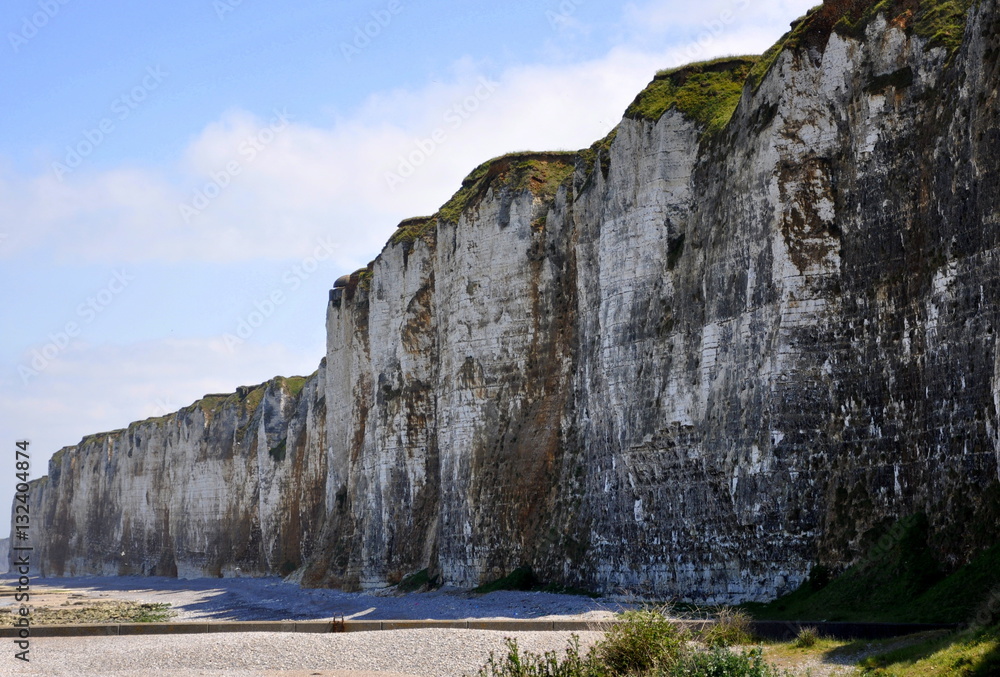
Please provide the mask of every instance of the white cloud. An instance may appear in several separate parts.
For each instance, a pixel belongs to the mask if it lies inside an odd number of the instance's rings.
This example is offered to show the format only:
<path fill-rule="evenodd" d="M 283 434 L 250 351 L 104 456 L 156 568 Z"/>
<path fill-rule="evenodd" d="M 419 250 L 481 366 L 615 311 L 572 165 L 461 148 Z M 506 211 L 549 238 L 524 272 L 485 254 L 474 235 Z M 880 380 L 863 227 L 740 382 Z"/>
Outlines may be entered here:
<path fill-rule="evenodd" d="M 185 148 L 179 165 L 158 171 L 126 168 L 90 173 L 84 166 L 58 180 L 53 173 L 28 178 L 0 170 L 0 207 L 13 225 L 2 256 L 11 256 L 33 250 L 52 259 L 125 262 L 150 259 L 229 261 L 307 256 L 319 236 L 332 237 L 342 247 L 344 261 L 365 261 L 378 251 L 395 224 L 404 217 L 431 213 L 452 195 L 467 172 L 487 158 L 514 150 L 577 149 L 602 137 L 618 120 L 632 99 L 657 70 L 689 59 L 763 50 L 804 2 L 780 0 L 743 9 L 708 41 L 657 49 L 614 48 L 605 57 L 580 64 L 516 66 L 490 81 L 495 90 L 482 97 L 483 69 L 466 59 L 456 63 L 450 81 L 429 83 L 422 87 L 375 93 L 351 116 L 322 129 L 297 122 L 291 110 L 289 123 L 272 132 L 273 120 L 233 109 L 211 123 Z M 746 0 L 708 0 L 694 12 L 675 3 L 657 2 L 630 5 L 624 23 L 648 38 L 679 24 L 693 30 Z M 423 160 L 407 180 L 390 188 L 386 174 L 399 170 L 402 157 Z M 782 18 L 769 31 L 759 28 L 776 14 Z M 200 193 L 214 198 L 198 203 Z M 185 219 L 180 205 L 189 206 Z"/>
<path fill-rule="evenodd" d="M 261 383 L 277 375 L 310 374 L 317 368 L 319 357 L 315 351 L 295 355 L 281 345 L 263 346 L 247 343 L 234 352 L 229 350 L 221 338 L 200 340 L 164 340 L 121 346 L 74 343 L 37 376 L 25 385 L 16 375 L 0 383 L 0 426 L 10 437 L 27 436 L 32 439 L 33 477 L 44 475 L 46 459 L 61 447 L 77 443 L 85 435 L 126 427 L 131 422 L 172 412 L 190 404 L 207 393 L 233 392 L 237 386 Z M 13 495 L 11 478 L 4 475 L 0 480 L 0 496 Z"/>
<path fill-rule="evenodd" d="M 175 166 L 151 169 L 88 170 L 85 164 L 60 180 L 51 172 L 38 176 L 20 176 L 0 160 L 0 211 L 6 216 L 0 258 L 31 256 L 42 266 L 63 261 L 126 264 L 145 261 L 239 261 L 304 259 L 313 254 L 319 241 L 335 241 L 341 249 L 338 269 L 372 258 L 401 218 L 432 213 L 455 191 L 466 174 L 485 159 L 514 150 L 577 149 L 602 137 L 620 120 L 622 112 L 658 69 L 724 54 L 763 52 L 814 0 L 775 0 L 757 3 L 699 44 L 699 36 L 724 9 L 742 0 L 710 0 L 693 7 L 668 1 L 632 4 L 623 22 L 625 37 L 603 57 L 582 63 L 518 66 L 489 78 L 484 67 L 468 60 L 457 61 L 450 79 L 413 88 L 373 93 L 356 112 L 323 128 L 297 121 L 291 109 L 288 125 L 274 124 L 273 135 L 260 133 L 273 121 L 238 110 L 224 112 L 187 145 Z M 285 347 L 248 341 L 232 353 L 221 340 L 166 340 L 122 346 L 75 343 L 26 388 L 15 375 L 0 384 L 0 426 L 11 435 L 36 435 L 36 476 L 45 472 L 40 459 L 88 434 L 183 407 L 208 392 L 230 392 L 238 385 L 262 382 L 279 373 L 312 373 L 321 355 L 293 353 Z M 187 224 L 178 209 L 212 182 L 228 184 Z M 426 156 L 410 177 L 392 189 L 386 174 L 399 171 L 401 158 Z M 0 501 L 12 493 L 7 476 L 0 480 Z M 245 145 L 256 138 L 261 148 L 249 154 Z M 229 167 L 234 161 L 240 173 L 232 177 Z M 237 300 L 249 307 L 254 298 Z"/>

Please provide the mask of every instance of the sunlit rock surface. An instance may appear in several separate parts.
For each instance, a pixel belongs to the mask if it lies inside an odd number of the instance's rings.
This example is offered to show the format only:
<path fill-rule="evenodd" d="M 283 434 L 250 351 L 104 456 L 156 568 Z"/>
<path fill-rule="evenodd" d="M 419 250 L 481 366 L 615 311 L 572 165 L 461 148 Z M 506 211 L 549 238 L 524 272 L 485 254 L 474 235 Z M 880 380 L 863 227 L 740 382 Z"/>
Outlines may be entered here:
<path fill-rule="evenodd" d="M 953 566 L 996 539 L 1000 514 L 1000 288 L 998 284 L 1000 17 L 994 0 L 973 8 L 961 47 L 953 56 L 897 22 L 878 17 L 857 38 L 834 34 L 820 47 L 808 42 L 780 54 L 758 86 L 749 82 L 729 125 L 717 134 L 675 109 L 654 120 L 628 117 L 611 142 L 579 154 L 517 154 L 480 167 L 436 218 L 406 223 L 374 263 L 330 294 L 326 364 L 296 396 L 276 380 L 252 408 L 237 397 L 210 415 L 198 407 L 94 439 L 59 454 L 33 492 L 46 526 L 41 551 L 46 573 L 154 573 L 184 576 L 291 572 L 305 584 L 373 589 L 423 569 L 441 582 L 470 587 L 529 564 L 544 581 L 704 602 L 764 599 L 797 587 L 817 561 L 838 569 L 852 562 L 899 517 L 925 511 L 930 518 L 932 549 Z"/>

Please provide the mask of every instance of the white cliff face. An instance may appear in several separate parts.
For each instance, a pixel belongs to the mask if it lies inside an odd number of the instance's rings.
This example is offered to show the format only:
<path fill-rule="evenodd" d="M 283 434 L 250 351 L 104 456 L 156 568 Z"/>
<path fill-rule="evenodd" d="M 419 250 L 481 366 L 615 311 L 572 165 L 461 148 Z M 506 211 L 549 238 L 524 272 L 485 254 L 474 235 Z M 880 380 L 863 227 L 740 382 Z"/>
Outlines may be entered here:
<path fill-rule="evenodd" d="M 962 49 L 953 56 L 880 17 L 858 39 L 833 34 L 822 49 L 813 45 L 783 52 L 757 87 L 749 83 L 728 127 L 714 133 L 675 109 L 652 121 L 637 115 L 623 120 L 611 145 L 578 154 L 518 154 L 482 165 L 437 217 L 407 223 L 371 266 L 330 297 L 326 364 L 296 398 L 272 383 L 260 403 L 244 411 L 235 400 L 210 416 L 199 408 L 85 442 L 54 461 L 50 478 L 35 484 L 53 532 L 44 545 L 53 570 L 226 575 L 292 569 L 303 583 L 360 589 L 383 586 L 423 569 L 438 582 L 471 587 L 528 564 L 545 581 L 704 602 L 765 599 L 797 587 L 817 560 L 835 568 L 853 561 L 887 523 L 906 515 L 927 512 L 939 556 L 957 563 L 994 538 L 1000 506 L 998 383 L 1000 172 L 992 159 L 1000 145 L 997 4 L 986 0 L 973 9 Z"/>
<path fill-rule="evenodd" d="M 41 517 L 38 533 L 45 534 L 36 547 L 40 575 L 129 574 L 193 577 L 290 573 L 311 553 L 312 543 L 322 521 L 326 460 L 321 452 L 325 438 L 325 408 L 322 400 L 323 370 L 306 381 L 278 379 L 255 389 L 243 389 L 234 396 L 211 396 L 176 414 L 137 423 L 124 430 L 85 438 L 77 447 L 61 450 L 50 462 L 49 475 L 32 486 L 32 501 Z"/>

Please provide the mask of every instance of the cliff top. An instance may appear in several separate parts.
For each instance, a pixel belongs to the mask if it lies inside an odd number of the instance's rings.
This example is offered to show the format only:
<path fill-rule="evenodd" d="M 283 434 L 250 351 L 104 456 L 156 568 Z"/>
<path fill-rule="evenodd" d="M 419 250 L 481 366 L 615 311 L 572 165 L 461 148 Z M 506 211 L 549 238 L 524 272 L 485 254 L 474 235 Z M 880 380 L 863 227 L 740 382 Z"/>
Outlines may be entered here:
<path fill-rule="evenodd" d="M 969 10 L 978 0 L 826 0 L 791 24 L 791 30 L 766 52 L 751 72 L 750 81 L 756 89 L 783 51 L 804 48 L 822 51 L 833 33 L 858 39 L 862 37 L 865 30 L 878 15 L 883 14 L 889 23 L 928 40 L 931 46 L 944 47 L 951 55 L 961 46 Z"/>
<path fill-rule="evenodd" d="M 462 181 L 461 188 L 435 215 L 407 219 L 401 222 L 389 240 L 390 245 L 412 243 L 430 233 L 437 220 L 456 223 L 464 211 L 480 201 L 490 189 L 505 186 L 515 191 L 529 190 L 535 195 L 546 200 L 552 199 L 560 187 L 572 176 L 579 153 L 575 152 L 514 152 L 492 159 L 479 165 Z M 363 269 L 354 273 L 364 279 L 364 271 L 369 269 Z"/>
<path fill-rule="evenodd" d="M 102 444 L 122 434 L 130 432 L 141 425 L 165 423 L 176 418 L 178 414 L 191 413 L 199 409 L 209 419 L 226 407 L 237 405 L 250 412 L 255 411 L 260 404 L 268 388 L 272 386 L 281 387 L 293 397 L 298 397 L 310 377 L 301 376 L 285 377 L 278 376 L 264 383 L 253 386 L 240 386 L 234 393 L 208 394 L 176 412 L 157 417 L 153 417 L 130 424 L 127 429 L 120 429 L 84 436 L 77 445 L 64 447 L 55 453 L 50 460 L 50 467 L 59 465 L 66 454 L 88 444 Z"/>
<path fill-rule="evenodd" d="M 860 38 L 869 24 L 881 13 L 893 24 L 916 34 L 953 53 L 961 44 L 968 11 L 978 0 L 826 0 L 791 24 L 792 28 L 762 56 L 733 56 L 689 64 L 657 73 L 653 80 L 634 100 L 623 115 L 625 119 L 658 121 L 667 111 L 677 110 L 696 122 L 708 136 L 725 128 L 739 104 L 745 86 L 749 83 L 756 89 L 783 51 L 805 48 L 824 49 L 833 32 Z M 506 185 L 515 190 L 527 189 L 543 199 L 552 199 L 560 186 L 571 178 L 577 161 L 582 161 L 589 174 L 603 151 L 608 151 L 618 128 L 586 150 L 575 152 L 517 152 L 494 158 L 480 165 L 469 174 L 453 197 L 434 215 L 407 219 L 400 223 L 386 245 L 408 245 L 432 235 L 436 221 L 457 222 L 464 211 L 479 202 L 491 188 Z M 370 282 L 374 266 L 370 264 L 352 274 L 350 290 Z"/>
<path fill-rule="evenodd" d="M 668 111 L 676 109 L 699 124 L 709 133 L 721 130 L 729 122 L 739 102 L 747 77 L 758 60 L 758 56 L 740 56 L 723 58 L 691 64 L 678 68 L 659 72 L 654 79 L 636 98 L 625 112 L 625 119 L 641 119 L 657 121 Z"/>

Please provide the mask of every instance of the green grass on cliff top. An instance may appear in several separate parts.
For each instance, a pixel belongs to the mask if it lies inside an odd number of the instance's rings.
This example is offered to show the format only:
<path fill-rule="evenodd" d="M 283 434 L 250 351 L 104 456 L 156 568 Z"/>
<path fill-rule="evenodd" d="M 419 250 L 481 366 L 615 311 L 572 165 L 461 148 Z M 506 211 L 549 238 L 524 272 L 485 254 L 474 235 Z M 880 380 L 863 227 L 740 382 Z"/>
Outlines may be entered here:
<path fill-rule="evenodd" d="M 547 201 L 553 200 L 559 188 L 571 178 L 579 154 L 575 152 L 516 152 L 492 159 L 475 168 L 463 181 L 461 187 L 445 205 L 433 216 L 412 218 L 403 221 L 389 240 L 390 245 L 409 243 L 429 237 L 438 221 L 457 223 L 463 213 L 485 196 L 489 189 L 505 186 L 515 191 L 529 190 L 535 195 Z"/>
<path fill-rule="evenodd" d="M 741 56 L 724 58 L 692 64 L 658 73 L 653 81 L 636 98 L 626 111 L 625 118 L 658 121 L 667 111 L 676 109 L 698 123 L 708 133 L 719 131 L 728 124 L 740 100 L 746 79 L 759 58 L 755 56 Z"/>
<path fill-rule="evenodd" d="M 794 50 L 804 47 L 824 48 L 832 32 L 858 39 L 862 38 L 865 30 L 879 14 L 883 14 L 889 22 L 928 41 L 931 47 L 944 47 L 951 55 L 961 46 L 970 8 L 979 0 L 826 0 L 822 5 L 818 5 L 792 24 L 792 29 L 765 53 L 751 71 L 749 80 L 756 89 L 782 53 L 789 49 Z"/>

